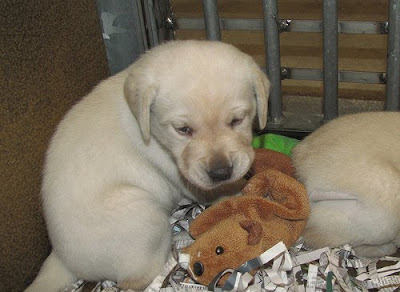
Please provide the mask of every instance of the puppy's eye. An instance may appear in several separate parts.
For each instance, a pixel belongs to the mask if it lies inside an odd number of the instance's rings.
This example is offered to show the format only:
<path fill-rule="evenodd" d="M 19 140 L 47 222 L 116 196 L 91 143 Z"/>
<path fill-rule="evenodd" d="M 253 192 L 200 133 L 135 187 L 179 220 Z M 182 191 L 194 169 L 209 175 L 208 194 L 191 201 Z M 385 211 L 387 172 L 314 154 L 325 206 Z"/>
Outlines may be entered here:
<path fill-rule="evenodd" d="M 243 120 L 243 118 L 235 118 L 230 122 L 230 126 L 233 127 L 234 127 L 241 124 Z"/>
<path fill-rule="evenodd" d="M 175 130 L 180 134 L 186 136 L 192 136 L 193 132 L 193 129 L 187 126 L 182 126 L 184 127 L 175 127 Z"/>
<path fill-rule="evenodd" d="M 219 255 L 223 254 L 224 252 L 224 250 L 222 246 L 218 246 L 216 249 L 216 254 Z"/>

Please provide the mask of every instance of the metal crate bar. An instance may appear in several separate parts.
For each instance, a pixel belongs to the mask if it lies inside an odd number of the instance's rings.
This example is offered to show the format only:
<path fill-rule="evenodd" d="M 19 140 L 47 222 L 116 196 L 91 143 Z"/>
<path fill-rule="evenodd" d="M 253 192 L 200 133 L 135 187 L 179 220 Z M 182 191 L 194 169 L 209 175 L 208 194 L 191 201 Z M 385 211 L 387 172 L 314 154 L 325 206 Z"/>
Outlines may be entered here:
<path fill-rule="evenodd" d="M 338 31 L 337 0 L 332 0 L 326 1 L 323 1 L 323 83 L 324 87 L 323 106 L 324 120 L 330 120 L 336 118 L 338 115 Z"/>
<path fill-rule="evenodd" d="M 346 71 L 338 71 L 338 81 L 341 82 L 357 83 L 372 84 L 386 84 L 386 73 L 382 72 L 378 73 L 374 72 L 368 72 Z M 282 79 L 305 80 L 310 80 L 323 81 L 323 70 L 319 69 L 298 68 L 294 68 L 282 67 Z"/>
<path fill-rule="evenodd" d="M 241 30 L 262 31 L 263 29 L 263 19 L 229 19 L 221 18 L 219 21 L 220 29 L 225 30 Z M 178 29 L 187 30 L 200 30 L 205 29 L 204 18 L 189 18 L 183 17 L 176 19 L 176 24 Z"/>
<path fill-rule="evenodd" d="M 280 51 L 280 46 L 279 29 L 277 21 L 278 19 L 278 11 L 277 0 L 263 0 L 264 26 L 265 49 L 266 53 L 266 72 L 271 82 L 271 87 L 269 101 L 269 108 L 270 120 L 272 124 L 280 124 L 282 117 L 282 107 L 281 84 L 281 74 Z"/>
<path fill-rule="evenodd" d="M 366 21 L 339 21 L 338 32 L 342 34 L 386 34 L 388 22 Z M 300 20 L 282 19 L 278 21 L 281 31 L 288 32 L 323 33 L 323 28 L 322 21 L 318 20 Z M 264 30 L 263 19 L 232 19 L 220 18 L 219 21 L 220 29 L 225 30 L 240 30 L 259 31 Z M 185 30 L 197 30 L 205 29 L 204 18 L 177 18 L 176 20 L 177 28 Z"/>
<path fill-rule="evenodd" d="M 387 28 L 387 22 L 367 21 L 338 21 L 338 33 L 343 34 L 387 34 L 386 26 Z M 323 21 L 315 20 L 292 20 L 289 19 L 285 20 L 281 20 L 282 31 L 293 32 L 306 32 L 319 33 L 323 32 Z"/>
<path fill-rule="evenodd" d="M 400 42 L 400 0 L 389 0 L 389 16 L 388 39 L 388 49 L 387 72 L 387 79 L 385 110 L 395 111 L 400 110 Z"/>
<path fill-rule="evenodd" d="M 145 22 L 142 14 L 143 8 L 140 0 L 96 0 L 98 16 L 102 29 L 103 39 L 106 51 L 109 70 L 112 75 L 117 73 L 129 66 L 134 60 L 148 49 L 145 26 Z"/>
<path fill-rule="evenodd" d="M 155 16 L 156 15 L 152 12 L 156 10 L 154 8 L 154 4 L 153 0 L 144 0 L 144 8 L 146 19 L 146 24 L 148 32 L 148 37 L 150 45 L 150 47 L 153 47 L 159 44 L 159 39 L 157 29 L 157 25 Z"/>
<path fill-rule="evenodd" d="M 221 40 L 220 24 L 219 19 L 218 13 L 217 0 L 203 0 L 204 20 L 207 37 L 208 40 L 217 40 L 217 41 Z"/>

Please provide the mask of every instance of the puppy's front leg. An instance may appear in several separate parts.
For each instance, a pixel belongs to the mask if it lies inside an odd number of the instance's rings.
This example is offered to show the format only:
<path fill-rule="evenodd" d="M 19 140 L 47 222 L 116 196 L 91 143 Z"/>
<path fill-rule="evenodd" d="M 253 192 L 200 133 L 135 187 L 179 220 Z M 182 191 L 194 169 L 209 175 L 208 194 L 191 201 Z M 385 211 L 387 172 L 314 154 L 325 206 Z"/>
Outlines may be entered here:
<path fill-rule="evenodd" d="M 107 195 L 108 197 L 104 202 L 104 210 L 103 216 L 108 216 L 107 220 L 110 224 L 107 238 L 103 238 L 103 242 L 109 243 L 106 251 L 108 256 L 113 255 L 112 262 L 109 262 L 110 266 L 115 268 L 118 286 L 124 289 L 144 290 L 161 271 L 170 254 L 171 246 L 171 228 L 169 222 L 169 211 L 155 195 L 138 187 L 130 186 L 119 186 Z"/>

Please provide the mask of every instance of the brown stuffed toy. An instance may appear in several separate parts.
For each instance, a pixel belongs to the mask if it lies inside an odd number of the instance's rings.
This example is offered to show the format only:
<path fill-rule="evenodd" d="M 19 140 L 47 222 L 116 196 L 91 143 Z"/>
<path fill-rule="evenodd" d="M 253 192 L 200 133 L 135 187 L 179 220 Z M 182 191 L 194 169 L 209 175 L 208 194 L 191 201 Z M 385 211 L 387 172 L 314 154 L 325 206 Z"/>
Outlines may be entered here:
<path fill-rule="evenodd" d="M 243 190 L 243 196 L 232 197 L 217 203 L 204 211 L 190 224 L 190 234 L 196 239 L 194 243 L 183 250 L 183 254 L 188 254 L 190 259 L 187 269 L 192 277 L 198 282 L 207 286 L 220 272 L 229 269 L 235 269 L 247 261 L 254 258 L 281 241 L 289 248 L 302 233 L 310 212 L 306 190 L 302 184 L 292 177 L 293 171 L 290 158 L 283 154 L 268 149 L 256 149 L 256 157 L 252 167 L 253 176 Z"/>

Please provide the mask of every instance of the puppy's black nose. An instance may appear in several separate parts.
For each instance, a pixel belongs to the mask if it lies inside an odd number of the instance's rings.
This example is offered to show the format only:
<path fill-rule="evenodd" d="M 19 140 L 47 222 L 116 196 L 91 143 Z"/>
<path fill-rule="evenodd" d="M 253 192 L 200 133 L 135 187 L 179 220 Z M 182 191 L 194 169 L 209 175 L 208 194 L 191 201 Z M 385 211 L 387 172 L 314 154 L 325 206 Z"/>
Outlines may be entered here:
<path fill-rule="evenodd" d="M 208 170 L 208 175 L 213 182 L 218 182 L 226 180 L 230 178 L 232 174 L 233 170 L 233 168 L 231 167 L 222 167 L 220 168 L 216 168 L 209 171 Z"/>
<path fill-rule="evenodd" d="M 202 275 L 204 271 L 204 267 L 202 263 L 200 262 L 195 262 L 193 266 L 193 271 L 196 276 L 200 276 Z"/>

